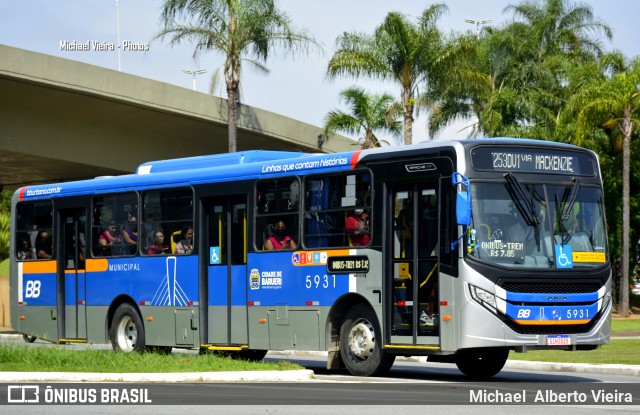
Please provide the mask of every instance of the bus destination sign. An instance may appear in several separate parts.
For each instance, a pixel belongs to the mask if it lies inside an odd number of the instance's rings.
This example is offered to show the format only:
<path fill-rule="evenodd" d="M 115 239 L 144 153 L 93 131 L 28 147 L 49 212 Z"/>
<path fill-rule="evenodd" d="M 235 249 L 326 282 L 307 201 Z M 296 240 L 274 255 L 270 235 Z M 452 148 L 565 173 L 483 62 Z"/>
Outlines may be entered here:
<path fill-rule="evenodd" d="M 366 256 L 334 256 L 327 259 L 327 267 L 329 273 L 365 273 L 369 272 L 369 258 Z"/>
<path fill-rule="evenodd" d="M 564 151 L 529 148 L 514 148 L 492 147 L 483 146 L 473 149 L 472 154 L 473 167 L 477 170 L 483 170 L 513 172 L 558 174 L 590 176 L 595 175 L 592 158 L 586 154 L 572 151 Z"/>

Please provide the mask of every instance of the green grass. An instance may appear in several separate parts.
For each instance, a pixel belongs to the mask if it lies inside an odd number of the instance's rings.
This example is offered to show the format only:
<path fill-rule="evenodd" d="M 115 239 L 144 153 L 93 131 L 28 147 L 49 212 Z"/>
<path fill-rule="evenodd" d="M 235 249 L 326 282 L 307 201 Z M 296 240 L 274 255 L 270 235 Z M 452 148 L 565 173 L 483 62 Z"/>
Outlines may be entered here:
<path fill-rule="evenodd" d="M 10 269 L 10 261 L 11 260 L 7 259 L 1 262 L 0 263 L 0 278 L 7 278 L 9 277 Z"/>
<path fill-rule="evenodd" d="M 26 347 L 26 345 L 0 345 L 0 371 L 41 372 L 85 372 L 108 373 L 155 373 L 178 372 L 198 372 L 288 370 L 303 369 L 299 366 L 285 361 L 274 363 L 253 362 L 242 360 L 237 360 L 212 354 L 179 354 L 165 355 L 153 353 L 116 353 L 111 351 L 89 350 L 76 350 L 42 347 Z"/>
<path fill-rule="evenodd" d="M 631 339 L 612 339 L 610 343 L 592 351 L 577 351 L 573 352 L 550 350 L 536 350 L 525 353 L 520 353 L 510 352 L 509 357 L 510 360 L 540 361 L 551 362 L 577 363 L 600 364 L 621 364 L 640 365 L 640 339 Z"/>
<path fill-rule="evenodd" d="M 612 321 L 612 335 L 616 335 L 618 333 L 628 331 L 640 331 L 640 318 L 629 318 L 625 319 L 617 318 L 613 318 Z"/>

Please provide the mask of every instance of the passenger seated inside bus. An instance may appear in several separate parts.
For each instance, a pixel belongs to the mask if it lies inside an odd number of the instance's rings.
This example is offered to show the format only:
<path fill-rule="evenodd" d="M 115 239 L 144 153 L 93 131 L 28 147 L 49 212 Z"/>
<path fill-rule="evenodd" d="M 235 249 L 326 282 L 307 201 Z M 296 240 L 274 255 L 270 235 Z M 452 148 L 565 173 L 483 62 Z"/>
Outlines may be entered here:
<path fill-rule="evenodd" d="M 48 230 L 44 230 L 39 232 L 35 242 L 36 250 L 36 255 L 38 259 L 48 259 L 52 258 L 52 239 L 51 235 Z"/>
<path fill-rule="evenodd" d="M 193 227 L 189 224 L 184 224 L 179 234 L 178 239 L 179 239 L 175 245 L 174 252 L 176 254 L 191 254 L 193 250 Z"/>
<path fill-rule="evenodd" d="M 363 209 L 355 209 L 350 214 L 345 221 L 345 227 L 349 240 L 349 246 L 361 246 L 368 245 L 370 240 L 369 227 L 369 215 L 367 211 Z"/>
<path fill-rule="evenodd" d="M 19 260 L 28 260 L 33 259 L 33 254 L 31 244 L 29 240 L 27 239 L 22 239 L 19 243 L 18 247 L 17 258 Z"/>
<path fill-rule="evenodd" d="M 127 222 L 123 225 L 122 230 L 122 236 L 124 241 L 128 246 L 128 254 L 134 254 L 136 253 L 138 237 L 138 232 L 137 217 L 134 215 L 129 215 Z"/>
<path fill-rule="evenodd" d="M 98 241 L 101 248 L 101 254 L 104 256 L 110 256 L 114 254 L 113 249 L 115 245 L 122 245 L 122 237 L 117 228 L 115 223 L 111 222 L 107 227 L 105 231 L 100 235 Z"/>
<path fill-rule="evenodd" d="M 268 237 L 265 242 L 264 246 L 265 250 L 297 249 L 297 246 L 294 240 L 288 235 L 286 226 L 284 222 L 281 220 L 275 223 L 273 231 L 273 236 Z"/>
<path fill-rule="evenodd" d="M 170 253 L 169 247 L 164 243 L 165 237 L 163 231 L 154 231 L 150 236 L 150 242 L 145 252 L 149 255 L 165 255 Z"/>

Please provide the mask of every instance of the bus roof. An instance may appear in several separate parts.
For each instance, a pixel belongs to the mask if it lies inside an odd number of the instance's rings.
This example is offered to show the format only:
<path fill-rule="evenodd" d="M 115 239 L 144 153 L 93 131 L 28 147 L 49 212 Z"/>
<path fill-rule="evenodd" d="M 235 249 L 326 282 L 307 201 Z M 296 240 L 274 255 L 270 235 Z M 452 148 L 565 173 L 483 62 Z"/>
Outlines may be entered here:
<path fill-rule="evenodd" d="M 405 156 L 409 152 L 422 149 L 453 147 L 476 144 L 495 144 L 557 146 L 568 148 L 577 148 L 571 145 L 528 139 L 491 138 L 490 139 L 456 140 L 434 140 L 406 146 L 397 146 L 330 154 L 256 150 L 227 154 L 208 155 L 142 163 L 136 170 L 135 174 L 103 177 L 79 181 L 21 187 L 16 192 L 19 200 L 33 200 L 64 196 L 83 195 L 178 186 L 205 183 L 223 182 L 231 180 L 255 179 L 261 177 L 273 177 L 291 174 L 306 174 L 320 171 L 329 172 L 354 168 L 362 160 L 368 156 L 376 158 L 383 154 L 387 157 L 392 153 Z"/>

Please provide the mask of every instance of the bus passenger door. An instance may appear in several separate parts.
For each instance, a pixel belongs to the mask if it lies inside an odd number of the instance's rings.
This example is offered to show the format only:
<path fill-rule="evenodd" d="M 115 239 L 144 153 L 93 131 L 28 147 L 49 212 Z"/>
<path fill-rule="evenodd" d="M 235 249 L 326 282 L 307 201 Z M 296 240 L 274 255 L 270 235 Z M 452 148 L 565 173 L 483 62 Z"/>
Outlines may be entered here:
<path fill-rule="evenodd" d="M 247 205 L 246 196 L 226 196 L 222 198 L 212 198 L 204 200 L 206 231 L 205 240 L 209 242 L 205 248 L 208 254 L 203 258 L 208 258 L 208 313 L 207 320 L 208 336 L 207 343 L 215 345 L 244 345 L 248 344 L 247 321 L 247 269 L 246 265 L 247 251 Z"/>
<path fill-rule="evenodd" d="M 60 209 L 60 215 L 61 245 L 62 249 L 59 267 L 59 281 L 62 282 L 58 300 L 58 314 L 64 316 L 64 331 L 61 331 L 61 338 L 72 339 L 87 339 L 86 302 L 86 277 L 85 268 L 86 242 L 86 210 L 82 209 Z M 59 298 L 62 293 L 64 298 Z"/>
<path fill-rule="evenodd" d="M 390 194 L 391 242 L 391 272 L 386 274 L 392 278 L 391 321 L 391 342 L 397 344 L 426 345 L 439 345 L 438 261 L 438 197 L 437 184 L 432 185 L 405 185 L 392 188 Z"/>

